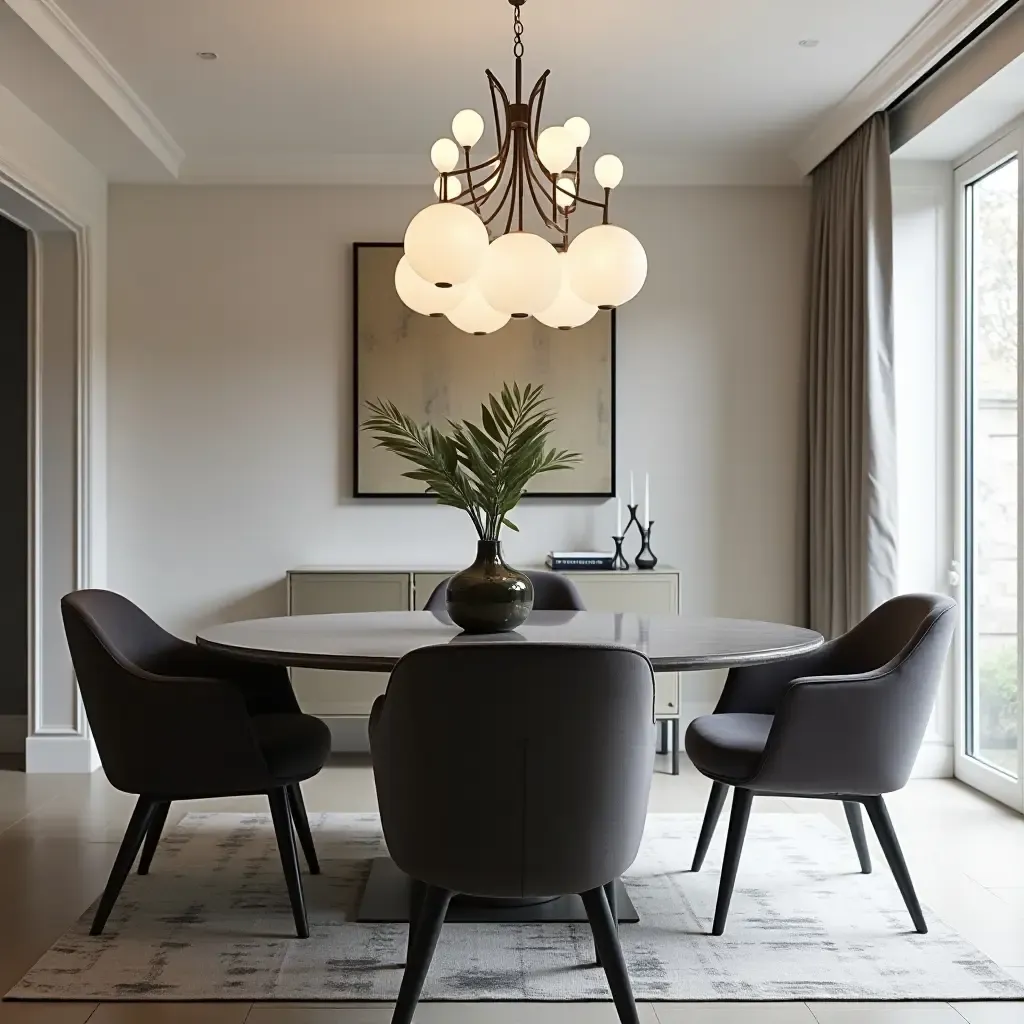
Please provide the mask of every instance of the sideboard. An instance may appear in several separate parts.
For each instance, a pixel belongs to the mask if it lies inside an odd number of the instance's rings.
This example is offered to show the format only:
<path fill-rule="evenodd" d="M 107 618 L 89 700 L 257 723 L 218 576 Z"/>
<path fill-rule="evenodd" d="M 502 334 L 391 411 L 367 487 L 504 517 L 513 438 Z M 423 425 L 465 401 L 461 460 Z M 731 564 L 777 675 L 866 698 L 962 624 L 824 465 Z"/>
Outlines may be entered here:
<path fill-rule="evenodd" d="M 452 568 L 375 568 L 303 567 L 287 572 L 287 610 L 289 615 L 374 611 L 404 611 L 421 609 L 436 586 L 456 570 Z M 582 571 L 564 573 L 575 583 L 588 609 L 596 611 L 619 611 L 646 614 L 678 614 L 680 606 L 680 575 L 676 569 L 659 567 L 654 570 Z M 367 719 L 374 699 L 387 687 L 387 674 L 292 669 L 293 686 L 304 711 L 328 719 Z M 673 771 L 678 771 L 680 684 L 678 673 L 661 673 L 656 676 L 655 716 L 662 724 L 661 752 L 668 752 L 668 725 L 672 728 Z"/>

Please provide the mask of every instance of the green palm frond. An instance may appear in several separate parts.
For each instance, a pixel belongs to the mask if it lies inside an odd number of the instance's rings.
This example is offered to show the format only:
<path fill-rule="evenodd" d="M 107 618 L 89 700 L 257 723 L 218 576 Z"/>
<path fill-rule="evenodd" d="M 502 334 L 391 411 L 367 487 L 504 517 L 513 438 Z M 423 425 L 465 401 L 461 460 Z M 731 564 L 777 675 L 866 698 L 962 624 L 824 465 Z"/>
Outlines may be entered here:
<path fill-rule="evenodd" d="M 417 468 L 402 475 L 423 483 L 439 502 L 468 512 L 481 539 L 497 540 L 502 525 L 519 530 L 506 516 L 519 503 L 530 480 L 539 474 L 571 469 L 582 460 L 579 453 L 547 447 L 555 417 L 539 385 L 504 384 L 499 396 L 489 395 L 486 403 L 482 403 L 480 425 L 469 421 L 449 422 L 450 434 L 431 426 L 420 426 L 393 403 L 378 400 L 367 403 L 371 415 L 360 426 L 373 435 L 376 445 L 406 459 Z"/>

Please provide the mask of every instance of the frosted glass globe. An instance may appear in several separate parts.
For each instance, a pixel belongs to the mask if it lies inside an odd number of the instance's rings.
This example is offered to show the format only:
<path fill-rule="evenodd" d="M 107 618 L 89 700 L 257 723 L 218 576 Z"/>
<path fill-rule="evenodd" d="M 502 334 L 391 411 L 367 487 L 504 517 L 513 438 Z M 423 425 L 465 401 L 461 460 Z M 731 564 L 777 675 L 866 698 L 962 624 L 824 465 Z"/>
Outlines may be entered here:
<path fill-rule="evenodd" d="M 471 147 L 477 143 L 482 136 L 484 129 L 484 120 L 477 112 L 471 109 L 464 109 L 455 115 L 452 124 L 452 132 L 456 141 L 463 147 Z"/>
<path fill-rule="evenodd" d="M 603 308 L 618 307 L 633 298 L 641 289 L 647 276 L 648 262 L 644 247 L 633 234 L 619 226 L 602 224 L 587 229 L 573 240 L 567 254 L 567 269 L 572 290 L 582 299 Z"/>
<path fill-rule="evenodd" d="M 555 191 L 555 201 L 560 208 L 565 209 L 569 207 L 575 202 L 576 192 L 575 182 L 570 178 L 563 178 L 557 180 L 557 187 Z"/>
<path fill-rule="evenodd" d="M 601 157 L 596 161 L 594 171 L 597 181 L 602 188 L 614 189 L 621 182 L 624 171 L 622 161 L 616 156 L 608 154 Z"/>
<path fill-rule="evenodd" d="M 554 174 L 560 173 L 571 164 L 575 157 L 576 148 L 573 135 L 565 128 L 561 126 L 552 126 L 541 132 L 537 140 L 537 153 L 541 163 L 549 173 Z"/>
<path fill-rule="evenodd" d="M 571 287 L 569 280 L 566 254 L 559 254 L 559 260 L 563 267 L 563 278 L 561 287 L 555 300 L 549 307 L 535 314 L 537 320 L 549 327 L 566 330 L 583 325 L 595 316 L 598 310 L 595 304 L 588 303 L 578 297 Z"/>
<path fill-rule="evenodd" d="M 498 183 L 500 176 L 498 172 L 499 167 L 499 163 L 496 161 L 481 169 L 480 174 L 482 175 L 483 189 L 488 193 L 493 190 Z"/>
<path fill-rule="evenodd" d="M 407 257 L 403 256 L 397 265 L 395 275 L 396 290 L 402 302 L 415 312 L 428 316 L 437 316 L 445 313 L 456 306 L 465 296 L 467 285 L 460 285 L 450 288 L 438 288 L 422 279 L 412 270 Z"/>
<path fill-rule="evenodd" d="M 486 302 L 475 282 L 467 284 L 463 298 L 454 308 L 446 313 L 447 319 L 459 329 L 469 334 L 480 335 L 490 334 L 504 326 L 509 321 L 509 314 L 498 312 Z"/>
<path fill-rule="evenodd" d="M 463 189 L 460 180 L 453 176 L 449 175 L 447 182 L 447 201 L 451 201 L 455 199 L 462 193 Z M 442 182 L 440 174 L 434 181 L 433 189 L 436 196 L 440 199 L 442 194 L 441 188 Z"/>
<path fill-rule="evenodd" d="M 549 242 L 535 234 L 523 231 L 516 231 L 497 238 L 491 243 L 477 279 L 483 297 L 496 310 L 517 317 L 529 316 L 548 307 L 555 300 L 561 284 L 562 268 L 558 253 Z"/>
<path fill-rule="evenodd" d="M 437 171 L 444 173 L 453 171 L 458 163 L 460 154 L 459 149 L 455 142 L 447 138 L 443 138 L 436 141 L 430 150 L 430 159 Z"/>
<path fill-rule="evenodd" d="M 437 203 L 427 207 L 415 216 L 406 229 L 404 240 L 404 250 L 412 270 L 425 281 L 434 285 L 459 285 L 476 276 L 487 255 L 488 247 L 487 230 L 478 216 L 468 208 L 450 203 Z"/>
<path fill-rule="evenodd" d="M 570 134 L 577 148 L 582 148 L 586 145 L 590 138 L 591 130 L 589 123 L 582 117 L 576 116 L 568 119 L 565 123 L 564 127 Z"/>

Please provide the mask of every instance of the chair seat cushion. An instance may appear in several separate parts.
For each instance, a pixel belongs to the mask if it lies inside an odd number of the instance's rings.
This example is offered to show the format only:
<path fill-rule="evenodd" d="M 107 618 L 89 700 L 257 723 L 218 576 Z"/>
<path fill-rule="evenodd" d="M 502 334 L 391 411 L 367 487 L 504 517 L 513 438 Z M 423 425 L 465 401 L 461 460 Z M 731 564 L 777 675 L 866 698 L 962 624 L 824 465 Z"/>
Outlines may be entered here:
<path fill-rule="evenodd" d="M 738 713 L 721 713 L 699 717 L 690 724 L 685 735 L 685 749 L 692 762 L 702 773 L 724 781 L 742 782 L 751 779 L 758 769 L 774 718 L 770 715 Z"/>
<path fill-rule="evenodd" d="M 271 775 L 283 783 L 299 781 L 312 777 L 322 768 L 330 753 L 331 735 L 329 728 L 321 719 L 304 714 L 289 713 L 256 715 L 250 720 Z"/>

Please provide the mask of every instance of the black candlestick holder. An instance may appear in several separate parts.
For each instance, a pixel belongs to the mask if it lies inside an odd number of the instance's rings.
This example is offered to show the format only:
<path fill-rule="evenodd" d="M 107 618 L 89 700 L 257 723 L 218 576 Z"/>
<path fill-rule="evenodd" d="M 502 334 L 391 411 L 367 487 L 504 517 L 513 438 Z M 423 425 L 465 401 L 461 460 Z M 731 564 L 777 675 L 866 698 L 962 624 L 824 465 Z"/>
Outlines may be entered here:
<path fill-rule="evenodd" d="M 613 561 L 612 568 L 616 570 L 625 570 L 629 568 L 629 564 L 624 555 L 622 547 L 625 536 L 613 536 L 612 538 L 615 545 L 615 555 Z"/>
<path fill-rule="evenodd" d="M 642 546 L 634 561 L 638 570 L 650 570 L 654 569 L 658 561 L 651 548 L 650 543 L 653 521 L 649 522 L 646 531 L 641 527 Z"/>
<path fill-rule="evenodd" d="M 634 523 L 642 535 L 643 528 L 641 523 L 637 514 L 639 506 L 638 504 L 627 504 L 627 509 L 629 513 L 629 519 L 622 533 L 623 538 L 627 537 Z"/>

